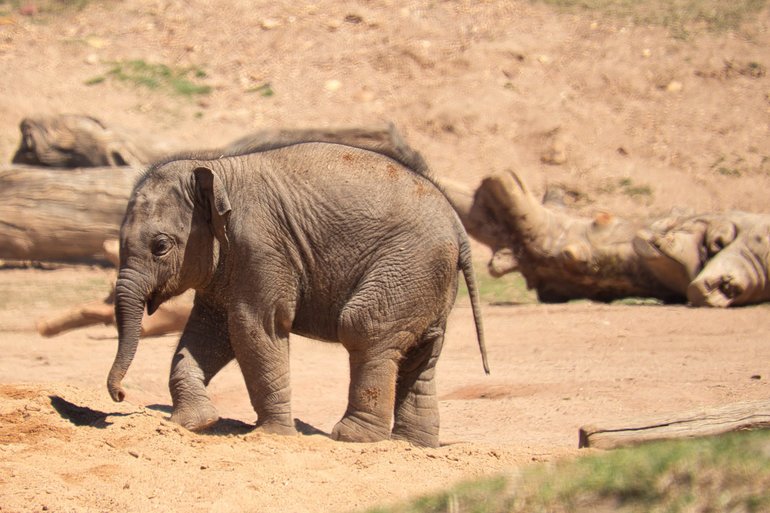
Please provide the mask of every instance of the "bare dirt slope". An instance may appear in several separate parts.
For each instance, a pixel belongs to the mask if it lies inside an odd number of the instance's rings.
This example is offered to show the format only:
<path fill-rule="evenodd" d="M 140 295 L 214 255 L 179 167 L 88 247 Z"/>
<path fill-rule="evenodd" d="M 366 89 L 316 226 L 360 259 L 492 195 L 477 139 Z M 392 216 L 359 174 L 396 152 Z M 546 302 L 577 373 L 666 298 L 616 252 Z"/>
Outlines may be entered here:
<path fill-rule="evenodd" d="M 347 125 L 392 120 L 440 175 L 472 186 L 488 173 L 515 167 L 538 192 L 548 183 L 561 182 L 574 189 L 582 213 L 605 209 L 642 217 L 678 207 L 703 211 L 735 208 L 766 212 L 770 179 L 769 20 L 767 9 L 741 29 L 717 34 L 694 30 L 687 39 L 675 39 L 668 28 L 637 26 L 601 15 L 560 13 L 531 2 L 322 2 L 311 6 L 287 2 L 129 0 L 86 4 L 83 10 L 26 16 L 4 3 L 0 24 L 0 160 L 9 160 L 18 141 L 17 123 L 26 115 L 65 112 L 88 113 L 176 147 L 214 147 L 260 128 Z M 164 421 L 169 403 L 166 379 L 175 337 L 145 340 L 127 378 L 128 404 L 110 403 L 104 384 L 116 345 L 112 328 L 95 327 L 48 340 L 34 333 L 34 320 L 73 301 L 98 297 L 109 276 L 104 270 L 70 268 L 56 271 L 0 270 L 0 511 L 349 511 L 406 498 L 481 474 L 513 471 L 524 463 L 575 455 L 580 424 L 646 413 L 663 413 L 768 396 L 770 312 L 766 306 L 720 311 L 675 307 L 590 304 L 506 306 L 484 305 L 492 375 L 484 376 L 474 339 L 470 311 L 462 300 L 453 314 L 439 372 L 443 447 L 428 451 L 390 442 L 370 445 L 337 444 L 320 435 L 281 439 L 250 433 L 243 424 L 254 420 L 236 367 L 229 368 L 212 383 L 214 398 L 227 420 L 215 434 L 193 435 Z M 295 417 L 327 433 L 345 409 L 347 363 L 339 347 L 297 339 L 292 354 Z M 109 71 L 112 62 L 130 60 L 204 69 L 211 94 L 189 98 L 136 86 L 111 78 L 86 86 Z M 476 246 L 477 259 L 486 258 L 486 248 Z"/>

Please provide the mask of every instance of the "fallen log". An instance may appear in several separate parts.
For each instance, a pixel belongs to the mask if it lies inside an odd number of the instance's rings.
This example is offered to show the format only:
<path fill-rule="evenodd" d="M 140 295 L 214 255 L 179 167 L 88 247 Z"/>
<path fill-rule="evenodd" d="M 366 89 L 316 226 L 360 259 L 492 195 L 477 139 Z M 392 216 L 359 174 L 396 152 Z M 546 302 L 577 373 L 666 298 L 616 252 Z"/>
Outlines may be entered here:
<path fill-rule="evenodd" d="M 159 156 L 158 148 L 147 148 L 123 136 L 100 121 L 87 116 L 64 115 L 27 118 L 20 125 L 22 137 L 13 162 L 34 164 L 39 167 L 12 165 L 0 169 L 0 259 L 66 262 L 89 262 L 102 260 L 102 242 L 117 237 L 130 192 L 141 169 Z M 217 158 L 221 156 L 268 150 L 300 142 L 327 142 L 347 144 L 387 155 L 419 173 L 428 174 L 428 168 L 420 154 L 407 145 L 392 123 L 381 123 L 373 126 L 307 129 L 268 129 L 250 134 L 219 150 L 204 150 L 189 154 Z M 90 166 L 109 163 L 112 167 L 83 167 L 71 169 L 73 165 Z"/>
<path fill-rule="evenodd" d="M 108 325 L 115 325 L 116 321 L 114 305 L 115 289 L 114 284 L 105 299 L 92 301 L 78 305 L 73 308 L 39 319 L 36 324 L 36 329 L 41 336 L 52 337 L 71 330 L 99 324 Z M 145 310 L 142 320 L 140 336 L 145 337 L 160 336 L 183 331 L 192 310 L 192 293 L 187 293 L 162 304 L 151 317 Z M 104 242 L 103 246 L 104 258 L 117 269 L 119 265 L 119 244 L 118 240 L 111 239 Z"/>
<path fill-rule="evenodd" d="M 127 167 L 85 168 L 66 170 L 21 166 L 10 166 L 0 169 L 0 259 L 76 262 L 102 261 L 102 245 L 106 238 L 117 238 L 128 199 L 139 170 Z"/>
<path fill-rule="evenodd" d="M 142 138 L 125 130 L 108 126 L 102 121 L 93 117 L 75 114 L 26 117 L 20 123 L 21 140 L 12 160 L 13 164 L 66 168 L 115 166 L 127 166 L 140 167 L 158 158 L 169 150 L 154 139 Z"/>
<path fill-rule="evenodd" d="M 573 299 L 608 301 L 630 297 L 656 298 L 662 301 L 721 307 L 754 304 L 770 300 L 770 215 L 741 212 L 732 212 L 695 215 L 674 215 L 648 220 L 618 218 L 608 213 L 600 213 L 591 218 L 576 216 L 559 204 L 556 194 L 549 195 L 544 202 L 538 201 L 514 171 L 492 175 L 484 179 L 470 200 L 469 192 L 450 187 L 444 188 L 470 235 L 490 246 L 494 253 L 489 269 L 496 276 L 516 270 L 522 273 L 530 289 L 536 290 L 540 301 L 561 302 Z"/>
<path fill-rule="evenodd" d="M 641 444 L 645 442 L 719 435 L 734 431 L 765 428 L 770 428 L 770 401 L 763 400 L 736 403 L 719 407 L 700 409 L 669 415 L 627 419 L 604 425 L 586 425 L 579 429 L 579 448 L 590 448 L 610 449 Z"/>

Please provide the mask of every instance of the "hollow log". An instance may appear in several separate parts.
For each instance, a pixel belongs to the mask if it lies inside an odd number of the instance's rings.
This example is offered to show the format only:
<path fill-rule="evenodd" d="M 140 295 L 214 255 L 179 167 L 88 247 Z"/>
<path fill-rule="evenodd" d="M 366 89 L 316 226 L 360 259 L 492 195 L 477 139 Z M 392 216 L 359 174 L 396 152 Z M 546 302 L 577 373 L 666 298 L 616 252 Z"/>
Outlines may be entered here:
<path fill-rule="evenodd" d="M 76 262 L 102 261 L 102 245 L 106 238 L 117 238 L 128 199 L 139 170 L 131 167 L 85 168 L 65 170 L 11 165 L 0 169 L 0 259 Z"/>

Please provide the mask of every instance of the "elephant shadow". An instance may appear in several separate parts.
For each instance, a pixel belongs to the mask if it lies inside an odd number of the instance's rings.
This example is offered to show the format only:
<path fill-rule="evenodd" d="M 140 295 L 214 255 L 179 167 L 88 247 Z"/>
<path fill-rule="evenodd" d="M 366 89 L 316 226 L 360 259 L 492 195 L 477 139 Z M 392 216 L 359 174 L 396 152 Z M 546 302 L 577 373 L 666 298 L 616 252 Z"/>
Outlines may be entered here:
<path fill-rule="evenodd" d="M 109 417 L 120 417 L 133 415 L 135 413 L 126 413 L 104 412 L 75 404 L 57 395 L 49 395 L 52 406 L 60 416 L 75 425 L 81 427 L 85 426 L 104 429 L 114 424 L 106 419 Z M 257 426 L 235 419 L 222 418 L 213 425 L 204 431 L 205 434 L 222 436 L 231 435 L 242 435 L 247 434 L 255 430 Z M 319 435 L 329 437 L 329 434 L 299 419 L 294 419 L 296 430 L 303 435 Z M 146 406 L 149 409 L 170 415 L 172 409 L 171 405 L 154 404 Z"/>
<path fill-rule="evenodd" d="M 256 425 L 235 419 L 225 418 L 220 418 L 217 422 L 200 432 L 203 434 L 219 436 L 236 435 L 244 435 L 252 432 L 256 430 Z M 299 434 L 306 436 L 315 435 L 323 436 L 330 438 L 330 434 L 295 417 L 294 422 L 295 428 Z M 172 412 L 172 406 L 164 404 L 151 404 L 146 408 L 170 415 Z"/>
<path fill-rule="evenodd" d="M 108 413 L 77 405 L 57 395 L 50 395 L 49 397 L 52 406 L 60 416 L 75 425 L 80 427 L 85 426 L 104 429 L 113 424 L 107 420 L 107 417 L 124 416 L 132 415 L 129 413 Z"/>

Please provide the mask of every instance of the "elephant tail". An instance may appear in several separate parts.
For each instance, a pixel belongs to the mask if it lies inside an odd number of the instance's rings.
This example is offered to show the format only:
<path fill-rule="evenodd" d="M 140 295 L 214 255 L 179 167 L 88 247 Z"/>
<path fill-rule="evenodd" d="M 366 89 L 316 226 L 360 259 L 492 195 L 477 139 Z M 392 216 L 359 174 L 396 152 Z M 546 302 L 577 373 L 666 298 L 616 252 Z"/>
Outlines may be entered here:
<path fill-rule="evenodd" d="M 481 315 L 479 293 L 474 271 L 472 264 L 472 260 L 468 238 L 461 226 L 461 232 L 459 251 L 459 261 L 458 263 L 464 277 L 470 300 L 476 331 L 479 348 L 485 373 L 490 375 L 490 372 L 485 344 L 483 327 Z"/>

